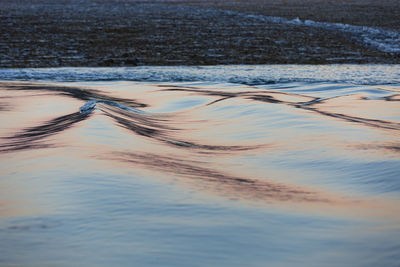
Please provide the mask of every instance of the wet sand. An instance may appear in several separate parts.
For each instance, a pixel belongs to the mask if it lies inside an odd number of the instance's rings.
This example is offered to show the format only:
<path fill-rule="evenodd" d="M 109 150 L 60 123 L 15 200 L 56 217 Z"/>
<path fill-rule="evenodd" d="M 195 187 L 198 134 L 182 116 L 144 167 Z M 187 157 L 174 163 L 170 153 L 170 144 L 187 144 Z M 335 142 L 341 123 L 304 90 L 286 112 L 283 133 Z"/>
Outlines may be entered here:
<path fill-rule="evenodd" d="M 392 53 L 364 45 L 349 32 L 337 31 L 314 27 L 306 27 L 299 25 L 264 22 L 246 15 L 251 14 L 304 20 L 309 19 L 319 22 L 330 22 L 373 27 L 399 32 L 400 28 L 400 9 L 397 1 L 327 1 L 305 0 L 300 2 L 292 0 L 272 1 L 202 1 L 106 1 L 102 0 L 74 1 L 66 1 L 22 0 L 18 1 L 0 0 L 0 67 L 6 68 L 17 67 L 107 66 L 170 65 L 262 64 L 273 63 L 320 64 L 343 63 L 400 63 L 400 53 Z"/>

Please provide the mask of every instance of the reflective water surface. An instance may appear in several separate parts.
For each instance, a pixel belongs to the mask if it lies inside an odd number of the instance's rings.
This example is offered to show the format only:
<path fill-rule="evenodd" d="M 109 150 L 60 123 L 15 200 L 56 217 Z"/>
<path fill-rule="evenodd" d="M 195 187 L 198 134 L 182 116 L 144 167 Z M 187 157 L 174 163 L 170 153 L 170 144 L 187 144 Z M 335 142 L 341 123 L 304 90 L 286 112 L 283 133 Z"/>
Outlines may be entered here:
<path fill-rule="evenodd" d="M 400 261 L 400 104 L 400 86 L 389 82 L 385 85 L 336 82 L 292 82 L 251 85 L 201 81 L 192 82 L 94 81 L 55 82 L 51 81 L 1 81 L 0 89 L 0 266 L 132 265 L 137 266 L 326 266 L 396 266 Z M 80 110 L 89 101 L 93 102 Z"/>

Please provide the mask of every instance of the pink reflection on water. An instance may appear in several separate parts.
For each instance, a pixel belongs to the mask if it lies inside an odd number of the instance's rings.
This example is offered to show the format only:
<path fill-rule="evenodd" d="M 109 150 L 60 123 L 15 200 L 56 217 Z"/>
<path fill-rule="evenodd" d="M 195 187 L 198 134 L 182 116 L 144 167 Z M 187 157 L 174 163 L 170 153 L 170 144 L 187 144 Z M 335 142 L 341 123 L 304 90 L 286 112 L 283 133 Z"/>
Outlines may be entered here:
<path fill-rule="evenodd" d="M 9 163 L 19 161 L 22 153 L 29 158 L 44 157 L 34 152 L 46 148 L 51 157 L 56 157 L 56 149 L 64 149 L 73 154 L 67 158 L 73 162 L 88 162 L 94 160 L 88 168 L 98 169 L 98 163 L 105 172 L 121 172 L 132 170 L 150 178 L 154 175 L 160 176 L 167 180 L 176 179 L 180 185 L 194 188 L 201 193 L 253 203 L 265 203 L 282 207 L 316 211 L 326 213 L 326 209 L 340 213 L 387 216 L 397 219 L 398 200 L 382 197 L 349 195 L 329 189 L 329 185 L 321 187 L 305 182 L 298 184 L 294 181 L 309 181 L 308 174 L 295 170 L 268 170 L 261 161 L 274 165 L 267 159 L 276 155 L 282 163 L 287 159 L 282 155 L 295 155 L 301 151 L 307 151 L 307 155 L 318 159 L 318 152 L 322 148 L 338 159 L 343 152 L 350 158 L 362 157 L 358 152 L 365 147 L 379 152 L 379 147 L 368 147 L 372 140 L 380 140 L 379 146 L 398 151 L 399 122 L 395 120 L 398 116 L 399 102 L 385 99 L 370 100 L 359 95 L 343 96 L 324 100 L 304 95 L 269 91 L 251 90 L 247 87 L 231 89 L 146 85 L 146 91 L 136 84 L 131 91 L 127 90 L 115 94 L 92 88 L 80 88 L 39 84 L 3 84 L 2 106 L 6 107 L 0 113 L 2 124 L 7 126 L 1 129 L 1 157 L 8 158 Z M 88 99 L 98 100 L 96 109 L 90 114 L 80 114 L 77 109 Z M 13 197 L 9 196 L 0 202 L 5 214 L 12 214 Z M 250 156 L 257 159 L 259 163 L 251 164 L 240 160 Z M 25 167 L 19 173 L 29 173 L 35 168 Z M 287 171 L 295 173 L 295 177 L 287 177 Z M 357 136 L 345 132 L 356 130 Z M 41 166 L 45 174 L 49 166 Z M 5 165 L 2 169 L 12 175 Z M 24 203 L 15 206 L 23 207 Z"/>

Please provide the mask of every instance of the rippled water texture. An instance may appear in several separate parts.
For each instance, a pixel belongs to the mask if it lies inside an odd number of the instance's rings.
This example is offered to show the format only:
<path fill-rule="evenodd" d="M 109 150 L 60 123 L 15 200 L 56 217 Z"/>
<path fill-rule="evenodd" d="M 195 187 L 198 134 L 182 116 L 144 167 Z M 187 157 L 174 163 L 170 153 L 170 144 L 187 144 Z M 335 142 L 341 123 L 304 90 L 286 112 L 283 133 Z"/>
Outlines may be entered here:
<path fill-rule="evenodd" d="M 0 265 L 57 266 L 85 265 L 184 266 L 291 266 L 295 265 L 396 266 L 400 261 L 400 104 L 400 72 L 397 66 L 292 66 L 286 67 L 294 70 L 292 78 L 283 66 L 232 66 L 197 68 L 79 69 L 2 70 L 0 86 Z M 146 69 L 152 71 L 154 79 L 142 79 Z M 115 77 L 105 81 L 107 75 Z"/>

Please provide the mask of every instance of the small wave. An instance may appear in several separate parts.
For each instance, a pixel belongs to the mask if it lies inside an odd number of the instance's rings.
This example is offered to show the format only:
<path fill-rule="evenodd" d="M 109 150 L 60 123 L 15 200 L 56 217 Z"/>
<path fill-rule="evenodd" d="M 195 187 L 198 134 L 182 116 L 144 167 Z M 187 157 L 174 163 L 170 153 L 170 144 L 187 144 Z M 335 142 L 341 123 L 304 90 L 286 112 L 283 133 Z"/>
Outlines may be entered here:
<path fill-rule="evenodd" d="M 90 113 L 96 106 L 96 102 L 98 101 L 92 100 L 89 101 L 82 106 L 81 106 L 79 110 L 81 114 L 82 113 Z"/>
<path fill-rule="evenodd" d="M 41 68 L 19 69 L 4 69 L 0 70 L 0 80 L 39 81 L 58 81 L 65 82 L 88 81 L 127 81 L 150 82 L 204 82 L 233 83 L 249 85 L 265 85 L 279 83 L 301 82 L 314 83 L 319 83 L 324 82 L 369 85 L 395 85 L 400 84 L 400 65 L 255 65 L 251 66 L 247 65 L 224 65 L 222 66 L 150 66 L 128 67 L 94 68 Z"/>

